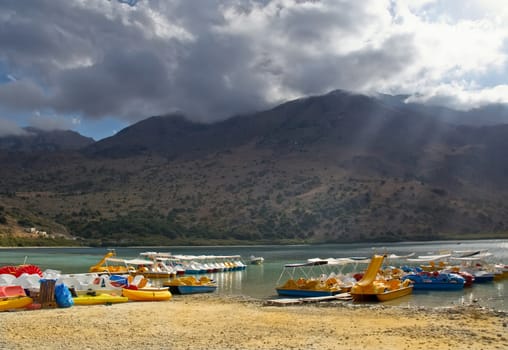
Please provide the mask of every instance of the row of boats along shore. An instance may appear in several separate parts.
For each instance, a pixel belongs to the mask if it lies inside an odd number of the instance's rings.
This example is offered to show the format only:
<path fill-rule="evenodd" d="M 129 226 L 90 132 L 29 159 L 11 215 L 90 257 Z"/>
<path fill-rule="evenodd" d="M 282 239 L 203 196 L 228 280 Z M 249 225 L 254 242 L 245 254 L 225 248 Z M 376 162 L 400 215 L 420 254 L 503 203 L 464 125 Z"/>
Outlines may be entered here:
<path fill-rule="evenodd" d="M 112 249 L 96 264 L 90 267 L 88 272 L 77 274 L 63 274 L 59 271 L 50 269 L 42 271 L 36 265 L 0 266 L 0 311 L 22 309 L 33 309 L 82 305 L 111 304 L 132 301 L 169 301 L 173 294 L 213 293 L 218 289 L 213 277 L 215 273 L 244 270 L 247 266 L 239 255 L 227 256 L 198 256 L 172 255 L 168 253 L 145 252 L 135 259 L 120 259 Z M 384 254 L 368 257 L 310 259 L 302 263 L 288 264 L 284 266 L 275 288 L 282 301 L 288 298 L 340 299 L 358 302 L 370 300 L 385 301 L 403 297 L 417 290 L 433 290 L 437 291 L 458 290 L 483 283 L 491 283 L 508 277 L 508 264 L 494 263 L 492 254 L 485 250 L 473 251 L 459 251 L 424 256 Z M 251 256 L 249 260 L 250 264 L 263 264 L 263 258 Z"/>
<path fill-rule="evenodd" d="M 327 297 L 336 296 L 343 299 L 352 299 L 356 301 L 365 301 L 369 300 L 386 301 L 402 297 L 411 294 L 415 290 L 440 291 L 454 291 L 482 283 L 491 283 L 508 277 L 508 265 L 500 263 L 488 263 L 493 258 L 492 254 L 485 250 L 476 251 L 458 251 L 440 254 L 414 257 L 414 254 L 402 256 L 393 254 L 375 255 L 371 258 L 361 257 L 350 258 L 310 259 L 306 263 L 285 265 L 282 273 L 277 283 L 277 292 L 279 296 L 298 297 Z M 353 272 L 344 274 L 343 272 L 348 266 Z M 363 265 L 367 267 L 363 270 L 357 266 Z M 364 271 L 359 273 L 354 273 L 354 271 Z"/>
<path fill-rule="evenodd" d="M 75 274 L 63 274 L 59 271 L 50 269 L 43 271 L 36 265 L 0 266 L 0 311 L 19 309 L 31 309 L 85 305 L 110 304 L 132 301 L 166 301 L 171 299 L 173 294 L 211 293 L 217 290 L 217 283 L 208 275 L 216 273 L 246 270 L 247 266 L 239 255 L 220 256 L 212 255 L 203 256 L 173 255 L 169 253 L 145 252 L 135 259 L 124 259 L 117 257 L 115 250 L 110 250 L 98 263 L 90 267 L 88 272 Z M 249 262 L 255 265 L 262 263 L 264 258 L 251 256 Z"/>

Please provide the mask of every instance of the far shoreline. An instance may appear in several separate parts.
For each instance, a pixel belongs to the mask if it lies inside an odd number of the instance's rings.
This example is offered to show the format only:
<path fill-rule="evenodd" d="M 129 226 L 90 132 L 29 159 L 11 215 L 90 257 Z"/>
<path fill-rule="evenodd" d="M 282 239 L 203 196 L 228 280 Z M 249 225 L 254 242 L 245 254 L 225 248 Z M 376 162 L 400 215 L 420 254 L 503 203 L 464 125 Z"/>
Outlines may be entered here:
<path fill-rule="evenodd" d="M 390 244 L 404 245 L 405 244 L 425 244 L 454 242 L 459 245 L 465 242 L 494 241 L 508 241 L 508 237 L 502 238 L 490 238 L 468 239 L 452 239 L 432 240 L 424 241 L 420 240 L 414 241 L 397 241 L 387 242 L 383 241 L 363 242 L 325 242 L 303 243 L 263 243 L 241 244 L 207 244 L 209 245 L 198 244 L 194 245 L 190 244 L 180 245 L 181 244 L 167 245 L 110 245 L 106 246 L 84 245 L 79 246 L 75 245 L 51 246 L 53 245 L 21 246 L 0 246 L 0 249 L 37 249 L 41 248 L 76 249 L 90 248 L 97 249 L 115 249 L 119 248 L 134 249 L 155 248 L 153 247 L 164 248 L 169 248 L 173 247 L 184 248 L 196 248 L 201 247 L 205 248 L 210 247 L 245 247 L 282 246 L 315 246 L 338 245 L 366 245 L 371 244 L 377 246 L 387 246 Z"/>

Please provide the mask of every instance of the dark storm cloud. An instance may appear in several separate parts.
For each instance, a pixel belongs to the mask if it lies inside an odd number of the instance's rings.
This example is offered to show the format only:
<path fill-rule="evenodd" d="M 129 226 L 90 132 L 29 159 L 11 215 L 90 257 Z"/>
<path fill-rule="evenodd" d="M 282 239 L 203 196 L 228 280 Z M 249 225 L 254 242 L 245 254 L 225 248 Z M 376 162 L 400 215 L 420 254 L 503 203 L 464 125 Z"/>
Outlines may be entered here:
<path fill-rule="evenodd" d="M 197 119 L 208 121 L 226 118 L 234 114 L 260 109 L 285 99 L 312 93 L 322 93 L 334 88 L 369 89 L 375 83 L 395 76 L 412 62 L 414 49 L 411 36 L 388 37 L 376 44 L 365 44 L 358 48 L 346 50 L 347 41 L 362 40 L 362 32 L 377 20 L 368 10 L 368 4 L 352 1 L 180 1 L 36 0 L 5 0 L 0 17 L 0 61 L 17 80 L 0 85 L 0 105 L 18 111 L 49 110 L 56 114 L 80 115 L 84 118 L 118 117 L 132 122 L 151 115 L 180 110 Z"/>
<path fill-rule="evenodd" d="M 89 116 L 98 117 L 115 112 L 121 115 L 130 115 L 131 111 L 141 112 L 136 105 L 146 103 L 157 103 L 164 100 L 171 91 L 165 65 L 157 55 L 149 51 L 130 51 L 119 49 L 106 53 L 100 61 L 91 66 L 72 69 L 67 71 L 56 79 L 59 83 L 54 99 L 54 106 L 59 110 L 69 113 L 73 113 L 78 105 L 82 114 Z M 86 100 L 90 103 L 82 103 Z"/>
<path fill-rule="evenodd" d="M 414 57 L 411 36 L 403 35 L 389 39 L 379 48 L 366 48 L 343 55 L 333 55 L 325 53 L 312 59 L 306 56 L 295 58 L 295 65 L 291 67 L 291 72 L 286 72 L 286 85 L 297 87 L 306 95 L 320 93 L 324 90 L 329 90 L 337 87 L 346 87 L 351 90 L 368 90 L 373 82 L 377 83 L 393 78 L 404 71 L 408 64 Z"/>
<path fill-rule="evenodd" d="M 14 81 L 0 85 L 0 102 L 3 108 L 9 108 L 14 110 L 33 109 L 44 107 L 46 104 L 46 98 L 44 95 L 42 90 L 36 85 L 29 81 Z"/>
<path fill-rule="evenodd" d="M 97 16 L 91 11 L 83 9 L 78 13 L 70 5 L 72 1 L 55 0 L 51 1 L 44 0 L 36 1 L 12 1 L 6 0 L 2 5 L 2 13 L 0 17 L 0 59 L 7 62 L 8 66 L 16 76 L 28 78 L 39 82 L 44 82 L 56 71 L 81 58 L 89 56 L 95 52 L 93 38 L 89 29 L 97 20 Z"/>
<path fill-rule="evenodd" d="M 197 116 L 212 118 L 219 116 L 228 116 L 224 113 L 235 113 L 243 111 L 250 111 L 259 106 L 265 104 L 262 93 L 264 86 L 264 81 L 250 71 L 247 65 L 254 55 L 242 40 L 235 38 L 230 38 L 227 42 L 213 35 L 208 35 L 200 38 L 187 49 L 188 54 L 185 59 L 180 62 L 178 68 L 173 77 L 175 82 L 178 82 L 178 88 L 174 91 L 175 102 L 181 110 L 193 111 Z"/>
<path fill-rule="evenodd" d="M 280 14 L 282 21 L 280 21 L 281 33 L 285 33 L 290 40 L 296 40 L 297 42 L 318 41 L 329 38 L 331 29 L 337 32 L 333 34 L 341 33 L 345 34 L 359 33 L 366 24 L 372 19 L 365 12 L 363 2 L 347 2 L 339 1 L 331 6 L 300 6 L 281 9 Z M 308 2 L 312 5 L 320 2 Z"/>

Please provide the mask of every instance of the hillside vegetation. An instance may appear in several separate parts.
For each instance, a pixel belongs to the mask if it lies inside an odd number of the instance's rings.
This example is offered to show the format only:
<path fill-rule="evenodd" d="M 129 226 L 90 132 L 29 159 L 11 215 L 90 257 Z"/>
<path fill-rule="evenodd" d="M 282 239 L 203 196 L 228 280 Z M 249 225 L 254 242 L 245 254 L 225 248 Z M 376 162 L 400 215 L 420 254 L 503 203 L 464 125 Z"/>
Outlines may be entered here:
<path fill-rule="evenodd" d="M 386 106 L 375 99 L 340 92 L 291 102 L 271 110 L 210 125 L 191 123 L 181 116 L 153 117 L 134 125 L 110 138 L 93 144 L 79 151 L 69 150 L 54 152 L 0 152 L 0 235 L 19 238 L 24 227 L 35 227 L 68 237 L 77 237 L 76 244 L 198 244 L 386 241 L 508 237 L 507 155 L 508 143 L 508 126 L 474 127 L 445 124 L 428 115 L 410 114 Z"/>

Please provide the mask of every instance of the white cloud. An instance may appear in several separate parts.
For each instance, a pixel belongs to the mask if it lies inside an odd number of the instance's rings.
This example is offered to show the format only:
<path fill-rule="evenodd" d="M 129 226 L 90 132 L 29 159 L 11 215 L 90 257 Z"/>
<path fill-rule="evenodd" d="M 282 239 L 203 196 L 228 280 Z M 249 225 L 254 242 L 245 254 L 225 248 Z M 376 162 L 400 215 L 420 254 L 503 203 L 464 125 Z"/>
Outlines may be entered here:
<path fill-rule="evenodd" d="M 398 1 L 396 8 L 396 14 L 398 21 L 397 30 L 414 34 L 414 42 L 419 58 L 411 65 L 403 79 L 388 86 L 386 91 L 412 93 L 416 94 L 414 100 L 425 101 L 435 100 L 455 108 L 468 109 L 483 104 L 504 101 L 503 88 L 483 84 L 482 77 L 498 72 L 506 75 L 507 59 L 508 22 L 500 22 L 494 19 L 503 14 L 503 10 L 495 15 L 492 2 L 465 1 L 460 3 L 448 1 L 432 1 L 414 11 L 402 1 Z M 459 7 L 462 8 L 460 16 L 456 14 Z M 483 12 L 483 17 L 472 16 Z"/>
<path fill-rule="evenodd" d="M 28 135 L 28 133 L 23 129 L 17 125 L 14 121 L 7 119 L 0 118 L 0 137 L 8 136 L 13 135 L 17 136 L 24 135 Z"/>
<path fill-rule="evenodd" d="M 508 9 L 504 1 L 494 0 L 464 0 L 460 1 L 456 0 L 427 0 L 423 1 L 417 0 L 409 0 L 409 7 L 420 16 L 427 18 L 431 18 L 454 23 L 465 20 L 470 20 L 474 21 L 481 20 L 486 20 L 499 23 L 504 22 L 508 16 Z"/>
<path fill-rule="evenodd" d="M 468 84 L 464 82 L 462 84 L 457 82 L 453 84 L 441 84 L 437 86 L 423 90 L 417 95 L 411 96 L 407 102 L 412 102 L 427 103 L 435 105 L 445 105 L 460 110 L 467 110 L 480 107 L 489 103 L 495 103 L 508 104 L 508 85 L 500 85 L 490 88 L 479 88 L 473 84 Z"/>
<path fill-rule="evenodd" d="M 73 124 L 73 120 L 62 116 L 54 115 L 55 116 L 47 115 L 42 115 L 37 111 L 33 116 L 29 118 L 29 122 L 30 126 L 35 127 L 35 128 L 48 131 L 53 130 L 68 130 L 72 128 Z"/>

